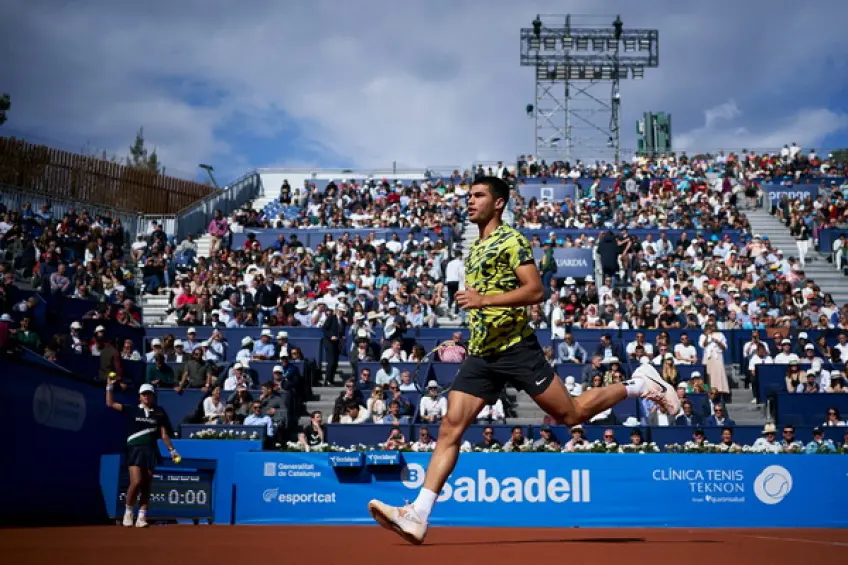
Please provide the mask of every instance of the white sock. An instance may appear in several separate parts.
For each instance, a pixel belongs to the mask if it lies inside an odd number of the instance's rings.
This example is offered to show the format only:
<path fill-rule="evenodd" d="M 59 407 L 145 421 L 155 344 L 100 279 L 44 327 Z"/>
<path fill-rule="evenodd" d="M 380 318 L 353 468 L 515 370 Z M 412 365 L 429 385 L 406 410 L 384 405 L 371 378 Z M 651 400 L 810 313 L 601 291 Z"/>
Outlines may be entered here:
<path fill-rule="evenodd" d="M 134 513 L 133 512 L 133 507 L 127 505 L 125 508 L 125 513 L 130 514 Z"/>
<path fill-rule="evenodd" d="M 628 397 L 641 397 L 645 390 L 646 383 L 644 379 L 632 379 L 624 383 L 626 388 Z"/>
<path fill-rule="evenodd" d="M 413 507 L 417 515 L 426 522 L 429 518 L 430 514 L 438 496 L 438 494 L 425 488 L 422 488 L 413 504 Z"/>
<path fill-rule="evenodd" d="M 146 517 L 146 510 L 144 509 L 140 509 L 138 515 L 139 518 L 143 518 Z"/>

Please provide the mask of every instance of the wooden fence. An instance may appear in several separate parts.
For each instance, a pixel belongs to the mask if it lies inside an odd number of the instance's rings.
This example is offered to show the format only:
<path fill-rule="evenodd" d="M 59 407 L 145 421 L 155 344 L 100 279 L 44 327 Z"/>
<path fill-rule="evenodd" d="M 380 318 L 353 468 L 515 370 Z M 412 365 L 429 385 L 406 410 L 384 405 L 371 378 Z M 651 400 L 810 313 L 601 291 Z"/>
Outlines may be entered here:
<path fill-rule="evenodd" d="M 121 208 L 149 214 L 173 214 L 217 190 L 207 185 L 166 176 L 131 168 L 123 165 L 30 143 L 13 138 L 0 138 L 0 184 L 6 184 L 50 196 Z"/>

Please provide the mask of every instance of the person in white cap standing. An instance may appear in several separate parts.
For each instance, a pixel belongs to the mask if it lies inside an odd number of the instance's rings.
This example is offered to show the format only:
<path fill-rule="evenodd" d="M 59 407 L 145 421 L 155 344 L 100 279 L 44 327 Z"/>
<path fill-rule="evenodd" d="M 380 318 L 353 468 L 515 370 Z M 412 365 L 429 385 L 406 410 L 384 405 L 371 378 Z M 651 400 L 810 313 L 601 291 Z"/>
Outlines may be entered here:
<path fill-rule="evenodd" d="M 170 452 L 172 460 L 177 464 L 181 460 L 169 437 L 169 424 L 167 415 L 161 407 L 156 406 L 154 386 L 147 384 L 142 385 L 139 390 L 139 404 L 123 404 L 115 401 L 113 395 L 115 383 L 115 374 L 110 374 L 107 381 L 105 402 L 107 406 L 123 414 L 127 422 L 128 431 L 126 457 L 130 480 L 126 495 L 126 506 L 122 524 L 126 527 L 147 527 L 147 515 L 154 470 L 160 461 L 158 441 L 161 438 Z M 137 522 L 133 520 L 133 508 L 138 498 L 139 508 Z"/>

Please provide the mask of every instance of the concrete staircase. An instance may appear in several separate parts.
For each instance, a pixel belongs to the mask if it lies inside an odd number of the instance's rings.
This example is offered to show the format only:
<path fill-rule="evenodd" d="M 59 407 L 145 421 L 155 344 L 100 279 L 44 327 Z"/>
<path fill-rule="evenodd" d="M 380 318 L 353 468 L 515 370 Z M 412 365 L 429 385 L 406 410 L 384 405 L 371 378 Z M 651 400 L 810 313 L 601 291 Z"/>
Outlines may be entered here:
<path fill-rule="evenodd" d="M 468 253 L 467 253 L 473 243 L 479 236 L 479 230 L 476 224 L 470 223 L 467 218 L 463 226 L 463 231 L 461 245 L 464 257 L 467 257 Z"/>
<path fill-rule="evenodd" d="M 804 270 L 807 278 L 814 280 L 820 287 L 824 293 L 830 293 L 837 305 L 848 303 L 848 279 L 838 272 L 833 264 L 827 262 L 825 257 L 814 250 L 811 243 Z M 774 246 L 782 251 L 786 258 L 793 256 L 797 258 L 797 249 L 794 238 L 791 236 L 788 228 L 764 208 L 745 211 L 754 233 L 768 237 Z"/>

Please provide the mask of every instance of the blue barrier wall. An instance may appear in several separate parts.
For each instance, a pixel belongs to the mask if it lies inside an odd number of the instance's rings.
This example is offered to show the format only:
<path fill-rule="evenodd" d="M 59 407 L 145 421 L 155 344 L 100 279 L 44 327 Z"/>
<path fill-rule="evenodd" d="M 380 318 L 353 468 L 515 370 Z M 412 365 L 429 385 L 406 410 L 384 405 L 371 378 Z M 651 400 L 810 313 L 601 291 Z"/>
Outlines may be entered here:
<path fill-rule="evenodd" d="M 126 439 L 124 420 L 121 415 L 105 406 L 105 388 L 45 366 L 20 362 L 7 357 L 0 357 L 3 369 L 0 373 L 0 388 L 3 392 L 3 407 L 6 421 L 17 431 L 6 434 L 5 447 L 8 458 L 0 468 L 0 523 L 22 525 L 31 521 L 42 524 L 66 522 L 92 523 L 105 520 L 107 516 L 98 485 L 100 456 L 122 450 Z M 131 401 L 130 397 L 122 397 L 120 401 Z"/>
<path fill-rule="evenodd" d="M 807 456 L 652 455 L 538 454 L 485 454 L 463 453 L 430 518 L 433 525 L 526 527 L 843 527 L 848 524 L 844 509 L 848 501 L 848 491 L 838 488 L 828 491 L 828 504 L 821 504 L 821 484 L 844 484 L 846 463 L 839 457 Z M 237 524 L 373 524 L 366 508 L 370 498 L 399 504 L 414 497 L 423 483 L 429 454 L 402 453 L 403 466 L 358 466 L 342 469 L 330 466 L 328 454 L 244 453 L 235 456 L 236 505 L 235 516 Z M 355 461 L 359 454 L 346 457 Z"/>
<path fill-rule="evenodd" d="M 782 424 L 789 424 L 799 426 L 810 426 L 821 425 L 826 419 L 826 412 L 829 407 L 836 407 L 844 419 L 848 413 L 848 395 L 842 394 L 804 394 L 783 392 L 776 394 L 777 410 L 777 421 Z"/>

